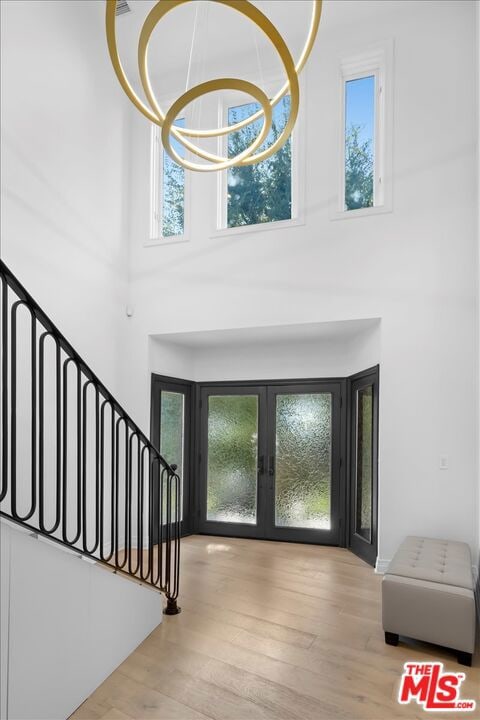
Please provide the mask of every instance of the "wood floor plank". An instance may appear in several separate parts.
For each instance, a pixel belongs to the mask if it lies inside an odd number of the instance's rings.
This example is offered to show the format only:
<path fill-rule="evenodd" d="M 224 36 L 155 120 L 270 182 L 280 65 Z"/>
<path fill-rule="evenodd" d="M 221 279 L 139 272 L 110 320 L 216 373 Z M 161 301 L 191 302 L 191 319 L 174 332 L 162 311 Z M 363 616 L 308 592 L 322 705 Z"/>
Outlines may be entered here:
<path fill-rule="evenodd" d="M 278 623 L 307 632 L 315 632 L 315 628 L 319 625 L 325 624 L 345 630 L 356 630 L 359 626 L 359 619 L 346 614 L 340 615 L 341 606 L 334 608 L 319 605 L 318 609 L 310 608 L 301 614 L 298 606 L 290 601 L 288 609 L 284 609 L 285 604 L 277 603 L 281 609 L 276 608 L 266 599 L 267 595 L 259 598 L 259 593 L 253 598 L 251 593 L 243 592 L 237 588 L 224 586 L 223 588 L 214 593 L 205 593 L 201 588 L 193 592 L 192 597 L 214 604 L 220 607 L 227 607 L 264 620 Z M 370 633 L 378 626 L 377 622 L 364 618 L 361 624 L 365 627 L 370 626 Z M 190 596 L 190 589 L 185 592 Z"/>
<path fill-rule="evenodd" d="M 342 602 L 337 603 L 325 601 L 319 604 L 318 599 L 303 595 L 295 590 L 281 590 L 277 588 L 273 588 L 268 584 L 262 588 L 261 584 L 238 579 L 228 578 L 222 588 L 222 592 L 229 592 L 257 603 L 266 604 L 273 609 L 285 610 L 291 613 L 314 619 L 326 616 L 336 618 L 344 606 Z"/>
<path fill-rule="evenodd" d="M 346 719 L 348 715 L 341 710 L 338 706 L 303 695 L 290 688 L 262 677 L 256 674 L 219 661 L 213 660 L 202 669 L 200 676 L 215 684 L 233 689 L 237 694 L 247 697 L 254 702 L 261 702 L 272 710 L 276 719 L 284 717 L 316 720 L 320 717 L 333 717 Z"/>
<path fill-rule="evenodd" d="M 193 598 L 188 597 L 182 599 L 182 608 L 191 610 L 201 617 L 208 618 L 221 622 L 236 628 L 248 630 L 262 637 L 276 639 L 300 647 L 308 648 L 318 639 L 316 634 L 299 630 L 277 623 L 259 619 L 246 614 L 217 606 L 210 603 L 200 601 Z"/>
<path fill-rule="evenodd" d="M 163 643 L 167 640 L 184 648 L 186 652 L 199 652 L 243 670 L 255 673 L 264 678 L 276 682 L 330 706 L 336 706 L 338 715 L 342 716 L 342 709 L 358 712 L 358 717 L 386 718 L 390 703 L 377 692 L 371 697 L 374 689 L 362 680 L 355 683 L 354 671 L 333 667 L 327 658 L 323 658 L 321 666 L 312 665 L 313 670 L 290 663 L 291 656 L 287 654 L 281 659 L 266 654 L 250 647 L 243 647 L 235 642 L 225 642 L 170 623 L 156 637 L 159 652 L 165 649 Z M 392 717 L 404 715 L 400 707 L 397 713 L 392 712 Z M 368 708 L 364 707 L 368 697 Z"/>
<path fill-rule="evenodd" d="M 112 710 L 111 705 L 98 701 L 95 694 L 89 698 L 71 715 L 69 720 L 100 720 L 104 717 L 105 713 Z"/>
<path fill-rule="evenodd" d="M 123 673 L 121 665 L 95 692 L 94 696 L 101 701 L 120 711 L 136 720 L 187 720 L 211 720 L 211 716 L 197 711 L 180 702 L 169 697 L 163 693 L 153 689 L 142 683 L 133 680 Z"/>
<path fill-rule="evenodd" d="M 129 716 L 122 712 L 114 708 L 109 709 L 101 718 L 101 720 L 133 720 L 131 716 Z"/>
<path fill-rule="evenodd" d="M 312 631 L 315 626 L 311 618 L 289 612 L 282 609 L 271 608 L 268 604 L 257 603 L 248 597 L 241 597 L 234 591 L 230 590 L 225 592 L 219 591 L 215 593 L 191 592 L 187 592 L 187 596 L 193 601 L 197 598 L 202 601 L 210 603 L 220 608 L 227 607 L 233 610 L 267 622 L 271 622 L 279 624 L 308 633 Z M 319 622 L 327 622 L 333 626 L 341 624 L 338 620 L 335 624 L 335 617 L 327 617 L 323 616 Z M 348 624 L 348 617 L 344 623 Z M 358 625 L 358 621 L 355 621 L 355 625 Z M 339 614 L 335 613 L 338 619 Z"/>
<path fill-rule="evenodd" d="M 335 586 L 331 586 L 331 576 L 326 573 L 314 573 L 315 577 L 303 577 L 297 573 L 292 574 L 284 570 L 272 570 L 252 563 L 238 557 L 233 564 L 231 560 L 217 559 L 210 563 L 203 560 L 194 560 L 191 565 L 200 572 L 207 572 L 224 578 L 234 578 L 256 583 L 260 580 L 264 583 L 267 579 L 271 586 L 285 590 L 295 590 L 303 594 L 333 602 L 347 601 L 351 600 L 351 594 L 352 582 L 351 577 L 335 578 Z M 361 598 L 373 602 L 378 602 L 378 588 L 373 588 L 366 577 L 362 587 L 357 579 L 355 583 L 355 592 L 356 598 Z"/>
<path fill-rule="evenodd" d="M 385 646 L 381 622 L 381 579 L 372 569 L 345 549 L 286 543 L 191 535 L 182 541 L 182 564 L 179 602 L 184 612 L 165 620 L 71 717 L 75 720 L 312 720 L 415 720 L 425 714 L 418 705 L 400 706 L 397 701 L 398 685 L 405 660 L 441 660 L 450 670 L 459 671 L 455 656 L 450 651 L 422 643 L 402 643 L 397 647 Z M 463 696 L 479 701 L 480 665 L 477 655 L 462 687 Z"/>
<path fill-rule="evenodd" d="M 272 720 L 275 716 L 267 707 L 260 703 L 254 703 L 248 699 L 233 693 L 230 689 L 213 684 L 207 680 L 165 665 L 160 666 L 154 658 L 135 651 L 122 665 L 121 672 L 155 690 L 158 689 L 169 697 L 180 702 L 217 720 L 240 720 L 247 718 Z"/>

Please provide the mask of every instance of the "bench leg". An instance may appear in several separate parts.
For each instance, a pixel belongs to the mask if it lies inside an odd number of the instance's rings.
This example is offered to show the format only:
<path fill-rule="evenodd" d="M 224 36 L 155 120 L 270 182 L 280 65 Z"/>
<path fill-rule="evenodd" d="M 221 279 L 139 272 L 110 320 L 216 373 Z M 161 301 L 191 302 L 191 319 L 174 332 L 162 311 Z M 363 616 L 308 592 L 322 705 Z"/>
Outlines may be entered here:
<path fill-rule="evenodd" d="M 398 645 L 399 640 L 399 636 L 398 634 L 385 631 L 385 643 L 389 645 L 396 646 Z"/>
<path fill-rule="evenodd" d="M 470 653 L 459 651 L 457 655 L 458 661 L 459 664 L 464 665 L 470 667 L 472 666 L 472 653 Z"/>

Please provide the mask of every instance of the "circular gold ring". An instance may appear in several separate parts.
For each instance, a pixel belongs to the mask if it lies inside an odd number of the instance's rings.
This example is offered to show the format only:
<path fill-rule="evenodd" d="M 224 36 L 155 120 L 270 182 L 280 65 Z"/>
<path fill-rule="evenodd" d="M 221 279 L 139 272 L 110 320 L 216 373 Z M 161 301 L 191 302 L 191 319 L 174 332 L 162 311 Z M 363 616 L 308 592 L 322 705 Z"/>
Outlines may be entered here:
<path fill-rule="evenodd" d="M 299 94 L 298 75 L 310 55 L 319 26 L 323 0 L 313 0 L 312 14 L 307 39 L 296 65 L 284 40 L 269 19 L 248 0 L 213 0 L 233 9 L 251 20 L 266 36 L 276 49 L 284 66 L 287 80 L 274 97 L 265 102 L 266 94 L 252 83 L 230 78 L 222 78 L 199 85 L 184 93 L 172 106 L 166 116 L 159 106 L 150 82 L 148 70 L 148 45 L 153 31 L 160 20 L 171 10 L 193 0 L 158 0 L 148 15 L 141 30 L 138 51 L 139 71 L 143 88 L 150 107 L 141 101 L 129 82 L 120 60 L 116 40 L 115 13 L 117 0 L 106 0 L 106 26 L 108 49 L 115 72 L 122 87 L 131 101 L 149 120 L 162 128 L 162 140 L 166 150 L 177 163 L 187 169 L 202 171 L 214 171 L 238 165 L 249 165 L 265 159 L 277 152 L 288 139 L 295 124 L 299 106 Z M 261 106 L 259 110 L 233 125 L 211 130 L 173 127 L 177 113 L 196 98 L 219 89 L 238 89 L 249 94 L 257 100 Z M 254 142 L 244 151 L 234 158 L 227 158 L 205 151 L 189 141 L 186 137 L 219 137 L 236 131 L 263 117 L 264 122 L 261 131 Z M 289 117 L 281 133 L 269 147 L 255 154 L 255 150 L 260 146 L 270 130 L 273 108 L 285 95 L 290 92 L 291 100 Z M 178 155 L 171 145 L 170 134 L 193 154 L 213 164 L 210 165 L 193 163 Z M 169 119 L 167 131 L 163 131 L 167 115 Z"/>
<path fill-rule="evenodd" d="M 270 146 L 253 157 L 239 159 L 236 165 L 245 165 L 254 163 L 272 156 L 288 140 L 298 115 L 299 101 L 299 87 L 293 59 L 282 37 L 268 18 L 259 10 L 247 0 L 216 0 L 244 15 L 258 26 L 272 43 L 279 54 L 286 72 L 291 96 L 290 113 L 286 124 L 279 136 Z M 138 53 L 139 68 L 142 85 L 149 102 L 163 125 L 165 116 L 157 101 L 151 85 L 148 70 L 148 46 L 152 32 L 162 18 L 171 10 L 192 0 L 159 0 L 150 12 L 145 21 L 140 34 Z M 171 131 L 176 140 L 192 153 L 215 164 L 204 169 L 215 171 L 223 168 L 226 158 L 205 151 L 184 138 L 178 128 L 172 127 Z M 185 159 L 182 159 L 181 165 L 186 167 Z M 213 130 L 211 137 L 216 134 Z M 190 131 L 192 135 L 196 131 Z"/>
<path fill-rule="evenodd" d="M 265 140 L 271 128 L 272 116 L 272 108 L 266 94 L 254 84 L 241 79 L 231 78 L 209 80 L 193 87 L 182 95 L 172 104 L 165 117 L 161 131 L 163 147 L 175 161 L 187 169 L 199 171 L 222 170 L 232 167 L 256 150 Z M 236 90 L 251 95 L 263 108 L 263 123 L 261 131 L 252 143 L 243 151 L 233 158 L 225 159 L 213 168 L 205 164 L 193 163 L 180 156 L 171 145 L 170 138 L 174 122 L 178 115 L 188 104 L 201 96 L 219 90 Z"/>

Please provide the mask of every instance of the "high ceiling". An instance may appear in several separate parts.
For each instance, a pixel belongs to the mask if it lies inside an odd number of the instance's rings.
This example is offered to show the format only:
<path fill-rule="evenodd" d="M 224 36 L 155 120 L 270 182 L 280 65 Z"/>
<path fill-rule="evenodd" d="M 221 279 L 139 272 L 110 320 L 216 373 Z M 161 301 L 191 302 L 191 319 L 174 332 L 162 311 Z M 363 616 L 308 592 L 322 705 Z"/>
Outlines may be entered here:
<path fill-rule="evenodd" d="M 203 0 L 199 2 L 188 2 L 168 14 L 157 27 L 152 38 L 150 53 L 151 76 L 162 79 L 167 88 L 171 76 L 187 78 L 189 60 L 191 56 L 190 85 L 205 79 L 206 68 L 215 69 L 217 77 L 223 69 L 228 70 L 228 61 L 245 55 L 247 65 L 251 64 L 251 72 L 266 70 L 271 73 L 281 71 L 276 55 L 266 38 L 238 13 L 219 4 Z M 257 0 L 255 4 L 270 18 L 289 45 L 295 59 L 302 48 L 308 27 L 312 4 L 310 0 Z M 376 0 L 324 0 L 320 37 L 334 27 L 347 23 L 354 23 L 364 17 L 392 10 L 401 5 L 403 0 L 391 0 L 387 3 L 380 3 Z M 123 63 L 130 76 L 136 75 L 137 61 L 136 57 L 139 32 L 146 16 L 156 0 L 128 0 L 133 11 L 117 18 L 117 35 Z M 248 67 L 242 66 L 242 70 L 248 72 Z M 232 69 L 238 69 L 234 63 Z"/>

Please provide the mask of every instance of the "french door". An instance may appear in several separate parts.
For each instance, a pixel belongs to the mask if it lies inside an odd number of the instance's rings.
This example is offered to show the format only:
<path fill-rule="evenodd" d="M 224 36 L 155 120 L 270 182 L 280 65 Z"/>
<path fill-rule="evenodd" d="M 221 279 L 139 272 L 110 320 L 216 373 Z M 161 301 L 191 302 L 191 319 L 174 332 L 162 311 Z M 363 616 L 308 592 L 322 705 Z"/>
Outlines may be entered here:
<path fill-rule="evenodd" d="M 340 465 L 341 432 L 340 428 L 341 382 L 254 385 L 200 386 L 199 480 L 199 530 L 206 533 L 329 544 L 341 544 Z"/>

